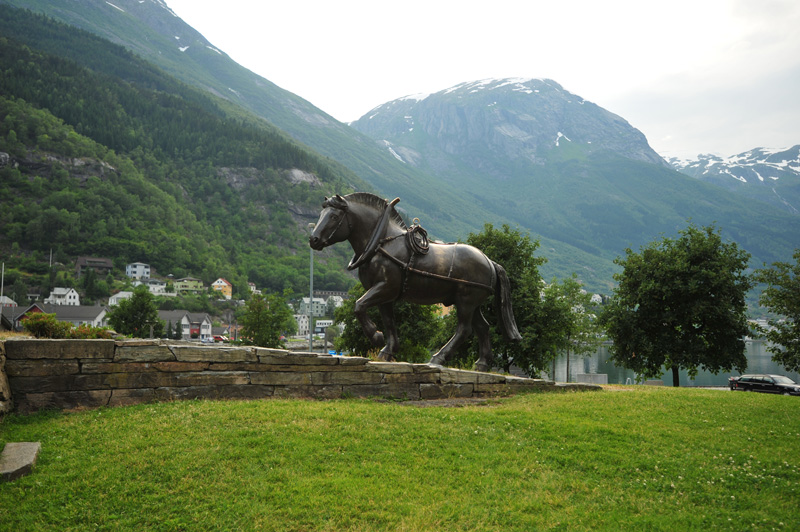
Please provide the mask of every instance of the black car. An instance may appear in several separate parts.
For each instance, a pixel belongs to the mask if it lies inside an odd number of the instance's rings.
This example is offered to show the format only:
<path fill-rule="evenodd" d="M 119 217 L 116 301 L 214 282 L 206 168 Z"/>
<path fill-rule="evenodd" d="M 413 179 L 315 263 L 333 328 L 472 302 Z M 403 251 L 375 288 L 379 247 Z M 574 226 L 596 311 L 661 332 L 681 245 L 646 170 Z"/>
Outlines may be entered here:
<path fill-rule="evenodd" d="M 729 383 L 731 390 L 746 391 L 750 391 L 788 395 L 800 395 L 800 384 L 795 383 L 792 379 L 782 375 L 753 374 L 751 375 L 743 375 L 739 377 L 729 377 Z"/>

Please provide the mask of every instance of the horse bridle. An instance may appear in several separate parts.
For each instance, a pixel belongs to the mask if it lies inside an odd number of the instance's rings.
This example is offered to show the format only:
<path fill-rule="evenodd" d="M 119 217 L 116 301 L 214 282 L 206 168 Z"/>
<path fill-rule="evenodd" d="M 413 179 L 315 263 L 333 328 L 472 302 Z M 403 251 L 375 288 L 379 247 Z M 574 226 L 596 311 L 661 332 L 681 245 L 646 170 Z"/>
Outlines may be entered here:
<path fill-rule="evenodd" d="M 352 233 L 352 227 L 348 215 L 348 208 L 346 204 L 343 206 L 338 206 L 328 203 L 326 198 L 326 206 L 338 210 L 343 211 L 343 216 L 339 220 L 337 224 L 327 237 L 321 240 L 326 246 L 333 237 L 342 225 L 342 223 L 347 219 L 348 231 Z"/>

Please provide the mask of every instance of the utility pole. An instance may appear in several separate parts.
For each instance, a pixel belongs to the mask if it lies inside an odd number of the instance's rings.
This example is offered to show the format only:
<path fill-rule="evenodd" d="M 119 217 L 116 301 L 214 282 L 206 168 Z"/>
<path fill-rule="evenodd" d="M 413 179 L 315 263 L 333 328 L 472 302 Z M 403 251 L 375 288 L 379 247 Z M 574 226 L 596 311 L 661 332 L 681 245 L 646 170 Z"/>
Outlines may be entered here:
<path fill-rule="evenodd" d="M 313 256 L 313 248 L 310 248 L 310 261 L 309 265 L 310 277 L 309 304 L 307 308 L 308 312 L 309 336 L 309 352 L 313 352 L 313 263 L 314 265 Z M 314 223 L 308 223 L 309 232 L 313 232 L 315 225 Z"/>

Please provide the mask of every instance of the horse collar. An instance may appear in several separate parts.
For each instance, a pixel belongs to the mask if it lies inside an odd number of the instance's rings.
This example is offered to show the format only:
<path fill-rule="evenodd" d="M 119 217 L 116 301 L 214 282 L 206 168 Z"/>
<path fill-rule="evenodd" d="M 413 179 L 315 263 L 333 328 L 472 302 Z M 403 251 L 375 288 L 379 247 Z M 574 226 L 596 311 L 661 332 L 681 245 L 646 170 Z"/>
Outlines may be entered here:
<path fill-rule="evenodd" d="M 378 250 L 382 241 L 388 225 L 390 214 L 395 204 L 399 202 L 401 198 L 396 198 L 387 204 L 379 222 L 375 227 L 366 247 L 360 256 L 354 255 L 348 266 L 348 270 L 354 270 L 369 262 Z"/>

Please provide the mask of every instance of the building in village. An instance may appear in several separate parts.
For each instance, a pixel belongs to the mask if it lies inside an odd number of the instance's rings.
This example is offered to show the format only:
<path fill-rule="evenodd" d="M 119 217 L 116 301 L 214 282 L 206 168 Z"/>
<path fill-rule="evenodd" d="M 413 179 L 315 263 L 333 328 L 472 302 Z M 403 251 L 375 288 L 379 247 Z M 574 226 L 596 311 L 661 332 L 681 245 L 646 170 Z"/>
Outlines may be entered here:
<path fill-rule="evenodd" d="M 63 306 L 80 306 L 80 298 L 78 293 L 72 288 L 67 288 L 57 287 L 52 290 L 50 295 L 42 302 L 45 304 L 49 304 Z"/>

